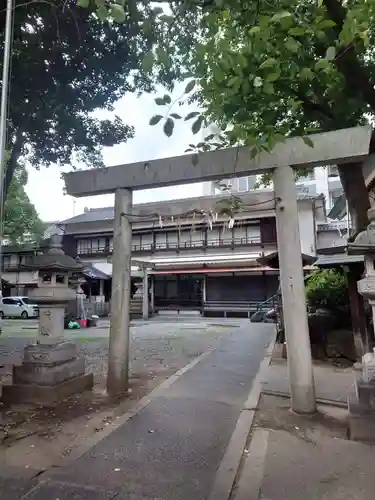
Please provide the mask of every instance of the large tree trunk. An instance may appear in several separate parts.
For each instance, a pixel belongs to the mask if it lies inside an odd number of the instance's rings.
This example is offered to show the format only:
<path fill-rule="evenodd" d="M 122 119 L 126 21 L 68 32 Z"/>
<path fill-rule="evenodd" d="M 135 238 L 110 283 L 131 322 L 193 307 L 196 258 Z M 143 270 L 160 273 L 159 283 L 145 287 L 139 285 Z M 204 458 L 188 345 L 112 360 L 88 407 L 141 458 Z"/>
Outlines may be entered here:
<path fill-rule="evenodd" d="M 359 232 L 366 229 L 368 224 L 368 219 L 367 212 L 370 207 L 368 190 L 366 186 L 361 163 L 353 163 L 339 166 L 339 172 L 341 181 L 348 204 L 350 217 L 352 222 L 352 232 L 349 238 L 349 242 L 353 240 Z M 358 293 L 357 286 L 357 282 L 360 278 L 360 273 L 355 265 L 351 267 L 347 274 L 347 279 L 351 312 L 353 333 L 357 352 L 357 357 L 360 359 L 363 354 L 369 351 L 369 346 L 374 344 L 374 331 L 368 329 L 366 324 L 364 302 L 363 297 Z M 360 339 L 362 344 L 361 349 L 358 349 L 358 339 Z"/>
<path fill-rule="evenodd" d="M 345 196 L 348 202 L 350 216 L 352 224 L 352 232 L 351 239 L 361 231 L 366 229 L 368 224 L 368 219 L 367 212 L 370 206 L 369 196 L 362 169 L 362 163 L 351 163 L 347 164 L 339 165 L 339 173 Z"/>

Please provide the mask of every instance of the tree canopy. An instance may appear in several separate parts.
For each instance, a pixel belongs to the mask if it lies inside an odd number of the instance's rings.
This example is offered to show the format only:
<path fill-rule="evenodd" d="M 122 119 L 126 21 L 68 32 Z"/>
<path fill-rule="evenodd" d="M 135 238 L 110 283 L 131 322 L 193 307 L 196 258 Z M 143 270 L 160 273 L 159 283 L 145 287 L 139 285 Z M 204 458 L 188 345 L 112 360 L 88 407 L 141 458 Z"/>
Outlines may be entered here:
<path fill-rule="evenodd" d="M 94 5 L 87 1 L 88 9 L 76 7 L 75 2 L 56 0 L 41 2 L 30 0 L 16 0 L 14 23 L 8 135 L 8 149 L 13 151 L 6 173 L 5 187 L 8 191 L 19 157 L 25 157 L 36 168 L 47 167 L 53 164 L 62 165 L 80 162 L 89 167 L 102 166 L 102 146 L 111 146 L 122 142 L 133 136 L 135 130 L 121 117 L 99 118 L 93 114 L 96 110 L 113 111 L 113 104 L 128 92 L 151 91 L 156 81 L 168 85 L 178 77 L 179 69 L 168 68 L 168 57 L 163 47 L 165 27 L 151 3 L 146 1 L 130 2 L 122 23 L 102 22 Z M 5 19 L 5 9 L 0 9 L 0 51 L 3 47 Z M 147 56 L 153 48 L 152 71 L 147 70 Z"/>
<path fill-rule="evenodd" d="M 184 66 L 189 68 L 191 79 L 186 89 L 187 98 L 199 103 L 203 113 L 190 113 L 184 120 L 192 120 L 192 132 L 197 132 L 205 125 L 215 122 L 222 130 L 217 134 L 209 134 L 204 142 L 194 146 L 198 151 L 226 145 L 247 144 L 254 155 L 259 151 L 272 149 L 276 143 L 291 135 L 305 135 L 312 132 L 333 130 L 373 121 L 375 113 L 375 3 L 367 0 L 279 0 L 274 2 L 267 0 L 186 0 L 179 5 L 190 13 L 194 12 L 199 21 L 194 44 L 185 45 Z M 370 206 L 361 168 L 347 165 L 338 167 L 355 228 L 360 231 L 367 223 L 367 210 Z M 162 123 L 167 135 L 172 135 L 176 119 L 169 95 L 159 98 L 158 104 L 167 106 L 160 115 L 151 119 L 150 124 Z M 306 143 L 313 146 L 306 136 Z"/>
<path fill-rule="evenodd" d="M 10 186 L 4 208 L 4 229 L 3 233 L 4 237 L 10 244 L 20 244 L 30 242 L 37 243 L 43 238 L 43 225 L 34 206 L 31 202 L 25 190 L 27 183 L 27 171 L 22 163 L 18 163 L 17 167 Z"/>

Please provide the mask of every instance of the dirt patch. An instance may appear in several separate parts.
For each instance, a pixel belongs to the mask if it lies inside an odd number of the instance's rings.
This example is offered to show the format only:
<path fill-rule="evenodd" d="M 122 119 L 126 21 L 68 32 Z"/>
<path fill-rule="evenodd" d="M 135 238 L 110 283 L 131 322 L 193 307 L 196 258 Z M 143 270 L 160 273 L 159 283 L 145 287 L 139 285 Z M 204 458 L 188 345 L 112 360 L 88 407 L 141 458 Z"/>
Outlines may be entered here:
<path fill-rule="evenodd" d="M 274 430 L 281 430 L 286 431 L 299 438 L 309 442 L 314 442 L 315 440 L 324 436 L 334 438 L 347 439 L 347 411 L 346 409 L 324 405 L 319 406 L 317 414 L 311 415 L 299 415 L 290 410 L 290 399 L 276 396 L 262 395 L 259 403 L 258 408 L 254 422 L 253 428 L 259 427 Z"/>

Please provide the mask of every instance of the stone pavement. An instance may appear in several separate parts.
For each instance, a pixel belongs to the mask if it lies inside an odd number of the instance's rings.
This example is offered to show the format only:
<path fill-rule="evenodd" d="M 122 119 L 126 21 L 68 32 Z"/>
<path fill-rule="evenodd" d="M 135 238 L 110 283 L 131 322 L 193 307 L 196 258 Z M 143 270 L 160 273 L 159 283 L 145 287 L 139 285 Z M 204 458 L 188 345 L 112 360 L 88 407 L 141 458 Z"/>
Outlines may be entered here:
<path fill-rule="evenodd" d="M 274 325 L 251 324 L 246 322 L 232 336 L 221 341 L 217 348 L 150 401 L 150 403 L 79 458 L 67 466 L 50 470 L 38 478 L 38 482 L 32 478 L 22 478 L 16 473 L 9 477 L 0 472 L 0 500 L 108 500 L 204 500 L 208 496 L 218 468 L 234 429 L 241 410 L 249 394 L 254 377 L 265 354 L 265 348 L 274 337 Z"/>
<path fill-rule="evenodd" d="M 355 380 L 360 373 L 350 368 L 344 369 L 336 368 L 329 366 L 314 365 L 314 376 L 317 400 L 340 406 L 347 406 L 347 400 L 349 392 L 353 389 Z M 290 396 L 290 392 L 288 368 L 286 362 L 279 362 L 270 365 L 262 378 L 262 393 L 283 396 Z"/>
<path fill-rule="evenodd" d="M 262 429 L 256 429 L 253 433 L 250 447 L 233 500 L 373 500 L 375 488 L 375 478 L 373 465 L 375 460 L 375 446 L 349 441 L 341 438 L 322 436 L 313 436 L 305 437 L 282 430 Z"/>
<path fill-rule="evenodd" d="M 290 395 L 287 364 L 283 362 L 277 362 L 267 367 L 266 371 L 261 373 L 262 394 L 251 434 L 251 440 L 244 453 L 240 473 L 231 496 L 231 500 L 368 500 L 374 499 L 375 485 L 374 465 L 375 459 L 375 445 L 349 441 L 347 437 L 347 396 L 359 373 L 350 368 L 342 369 L 319 365 L 314 365 L 314 372 L 317 398 L 326 404 L 319 406 L 317 414 L 301 416 L 290 411 L 290 400 L 284 397 Z"/>

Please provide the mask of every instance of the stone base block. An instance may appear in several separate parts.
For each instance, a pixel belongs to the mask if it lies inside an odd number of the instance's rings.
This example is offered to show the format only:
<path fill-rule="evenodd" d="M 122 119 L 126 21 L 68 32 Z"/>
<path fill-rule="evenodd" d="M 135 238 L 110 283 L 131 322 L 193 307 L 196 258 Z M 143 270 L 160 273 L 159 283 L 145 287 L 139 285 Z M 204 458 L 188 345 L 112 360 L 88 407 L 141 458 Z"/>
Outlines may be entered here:
<path fill-rule="evenodd" d="M 375 414 L 374 410 L 372 410 L 370 406 L 362 401 L 359 400 L 355 391 L 354 390 L 348 394 L 348 410 L 350 414 L 356 415 L 360 415 Z"/>
<path fill-rule="evenodd" d="M 46 365 L 53 365 L 65 362 L 76 358 L 77 354 L 77 349 L 75 344 L 71 342 L 61 342 L 53 344 L 45 344 L 47 343 L 30 345 L 25 347 L 24 352 L 23 363 L 34 363 Z"/>
<path fill-rule="evenodd" d="M 24 384 L 15 384 L 2 387 L 2 402 L 7 405 L 25 403 L 33 404 L 50 405 L 61 402 L 63 400 L 73 395 L 87 390 L 91 390 L 93 386 L 93 374 L 86 374 L 71 379 L 59 384 L 52 386 Z"/>
<path fill-rule="evenodd" d="M 375 442 L 375 414 L 355 415 L 349 414 L 349 439 L 358 441 L 362 441 Z"/>
<path fill-rule="evenodd" d="M 63 382 L 82 375 L 85 373 L 85 358 L 81 358 L 53 365 L 41 365 L 29 363 L 26 363 L 20 366 L 13 366 L 13 383 L 17 385 L 21 384 L 31 385 L 54 386 Z"/>

